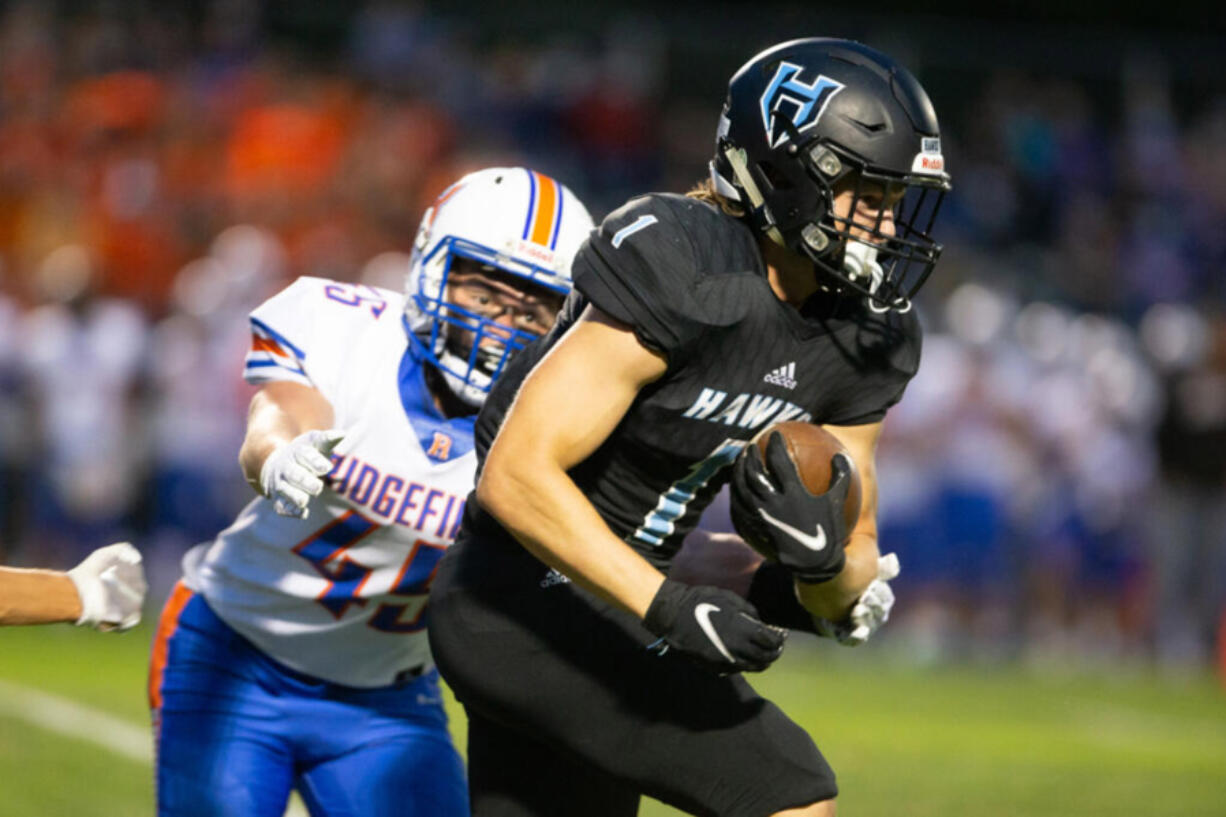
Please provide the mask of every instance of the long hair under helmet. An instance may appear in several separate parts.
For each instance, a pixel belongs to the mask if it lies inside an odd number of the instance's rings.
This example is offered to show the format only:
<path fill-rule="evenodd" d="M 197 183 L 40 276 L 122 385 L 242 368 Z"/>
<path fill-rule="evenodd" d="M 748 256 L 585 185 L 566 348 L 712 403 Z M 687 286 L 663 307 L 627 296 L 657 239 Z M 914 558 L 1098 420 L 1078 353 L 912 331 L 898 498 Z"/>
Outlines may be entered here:
<path fill-rule="evenodd" d="M 406 318 L 411 343 L 418 355 L 437 368 L 454 394 L 469 405 L 479 407 L 512 355 L 537 337 L 534 333 L 506 326 L 447 299 L 448 283 L 456 258 L 470 259 L 497 272 L 512 276 L 511 282 L 564 296 L 572 290 L 571 260 L 594 225 L 585 207 L 570 190 L 547 175 L 525 168 L 490 168 L 468 174 L 443 192 L 424 216 L 415 240 L 406 287 Z"/>
<path fill-rule="evenodd" d="M 841 289 L 859 291 L 877 311 L 910 308 L 910 300 L 930 274 L 942 248 L 931 237 L 932 224 L 950 182 L 942 154 L 937 119 L 930 100 L 916 78 L 889 57 L 860 43 L 841 39 L 809 38 L 782 43 L 755 56 L 732 77 L 718 130 L 711 176 L 717 192 L 744 207 L 748 221 L 774 242 L 808 258 Z M 894 236 L 882 231 L 881 217 L 875 225 L 851 224 L 857 201 L 869 187 L 879 191 L 906 191 L 893 210 Z M 848 217 L 837 217 L 833 211 L 835 188 L 853 190 L 855 198 Z"/>

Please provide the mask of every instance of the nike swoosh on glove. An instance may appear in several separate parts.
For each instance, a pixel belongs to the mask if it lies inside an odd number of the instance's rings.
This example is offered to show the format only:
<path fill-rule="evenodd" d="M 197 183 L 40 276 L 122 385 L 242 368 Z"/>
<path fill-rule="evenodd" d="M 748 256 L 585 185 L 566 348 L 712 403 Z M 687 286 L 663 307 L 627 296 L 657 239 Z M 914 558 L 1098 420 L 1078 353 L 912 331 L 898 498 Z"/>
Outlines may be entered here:
<path fill-rule="evenodd" d="M 850 533 L 842 514 L 851 481 L 851 464 L 844 454 L 835 454 L 831 462 L 831 484 L 825 493 L 816 496 L 807 489 L 788 453 L 782 433 L 773 432 L 768 441 L 765 463 L 757 445 L 747 445 L 733 465 L 730 497 L 731 517 L 738 534 L 763 555 L 784 565 L 802 582 L 819 583 L 835 577 L 842 571 L 845 561 L 844 548 Z"/>
<path fill-rule="evenodd" d="M 787 635 L 787 629 L 764 624 L 753 605 L 731 591 L 707 586 L 692 586 L 666 579 L 654 598 L 643 620 L 644 626 L 668 646 L 674 648 L 706 669 L 721 674 L 748 671 L 762 671 L 781 655 Z"/>
<path fill-rule="evenodd" d="M 878 574 L 852 608 L 846 620 L 834 623 L 824 619 L 815 619 L 819 635 L 836 639 L 845 646 L 858 646 L 864 643 L 887 622 L 896 598 L 888 582 L 900 574 L 900 563 L 896 554 L 891 553 L 878 557 Z"/>
<path fill-rule="evenodd" d="M 309 499 L 322 493 L 324 485 L 322 478 L 332 470 L 331 452 L 346 434 L 342 429 L 308 431 L 280 445 L 269 455 L 261 469 L 260 484 L 264 495 L 274 501 L 274 510 L 281 515 L 307 519 Z"/>

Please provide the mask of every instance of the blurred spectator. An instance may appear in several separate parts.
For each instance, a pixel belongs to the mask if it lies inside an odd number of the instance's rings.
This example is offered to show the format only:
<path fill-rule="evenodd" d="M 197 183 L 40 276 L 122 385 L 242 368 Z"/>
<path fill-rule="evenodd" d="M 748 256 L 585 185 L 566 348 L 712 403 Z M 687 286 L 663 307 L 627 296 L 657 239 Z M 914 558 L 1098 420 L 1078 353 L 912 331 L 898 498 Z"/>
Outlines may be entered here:
<path fill-rule="evenodd" d="M 283 273 L 286 254 L 273 235 L 245 224 L 227 229 L 214 242 L 209 255 L 188 264 L 176 275 L 172 291 L 172 312 L 154 327 L 150 359 L 151 398 L 146 409 L 151 449 L 151 533 L 158 546 L 182 549 L 215 535 L 230 522 L 233 515 L 248 498 L 248 488 L 237 476 L 236 453 L 245 432 L 245 410 L 253 391 L 238 377 L 249 341 L 246 312 L 274 290 Z"/>
<path fill-rule="evenodd" d="M 239 377 L 247 310 L 296 275 L 314 274 L 400 289 L 419 216 L 449 180 L 478 165 L 529 163 L 564 178 L 599 211 L 642 189 L 684 190 L 705 174 L 714 134 L 708 95 L 722 93 L 732 40 L 773 39 L 746 20 L 711 16 L 700 38 L 666 18 L 576 16 L 544 28 L 494 13 L 460 16 L 413 1 L 376 0 L 327 17 L 348 22 L 319 32 L 299 5 L 214 0 L 185 6 L 61 5 L 25 1 L 0 5 L 0 549 L 62 549 L 63 561 L 134 529 L 152 544 L 151 571 L 224 523 L 245 495 L 233 465 L 247 393 Z M 898 627 L 926 657 L 971 650 L 1060 661 L 1070 656 L 1130 657 L 1148 643 L 1170 665 L 1201 664 L 1224 602 L 1226 567 L 1226 329 L 1226 102 L 1221 59 L 1190 81 L 1176 54 L 1128 43 L 1091 74 L 1060 77 L 1061 65 L 1022 67 L 1032 35 L 1018 31 L 1018 50 L 986 66 L 973 50 L 937 56 L 918 28 L 905 34 L 941 113 L 954 187 L 938 227 L 947 253 L 918 305 L 929 333 L 920 374 L 888 421 L 880 464 L 882 544 L 903 556 Z"/>
<path fill-rule="evenodd" d="M 22 475 L 28 465 L 28 457 L 22 428 L 24 419 L 21 398 L 21 363 L 18 339 L 19 315 L 17 304 L 0 289 L 0 452 L 4 452 L 0 459 L 0 562 L 4 562 L 17 539 L 23 502 Z"/>
<path fill-rule="evenodd" d="M 1166 408 L 1157 432 L 1158 451 L 1164 479 L 1156 493 L 1152 508 L 1151 557 L 1157 580 L 1154 608 L 1154 645 L 1158 656 L 1166 665 L 1196 665 L 1208 658 L 1221 612 L 1226 608 L 1226 456 L 1226 318 L 1216 312 L 1205 318 L 1190 311 L 1170 312 L 1150 316 L 1153 321 L 1188 321 L 1192 326 L 1183 328 L 1150 324 L 1151 333 L 1184 332 L 1202 339 L 1202 349 L 1188 349 L 1191 354 L 1166 361 L 1169 365 L 1165 384 Z M 1164 341 L 1154 336 L 1155 345 Z"/>
<path fill-rule="evenodd" d="M 128 515 L 138 499 L 146 455 L 135 409 L 147 337 L 147 324 L 139 309 L 130 302 L 94 295 L 96 270 L 90 254 L 80 246 L 66 245 L 50 253 L 38 267 L 34 282 L 39 304 L 20 321 L 21 389 L 29 395 L 29 409 L 19 427 L 34 447 L 29 458 L 32 514 L 42 547 L 77 558 L 99 541 L 126 538 Z"/>

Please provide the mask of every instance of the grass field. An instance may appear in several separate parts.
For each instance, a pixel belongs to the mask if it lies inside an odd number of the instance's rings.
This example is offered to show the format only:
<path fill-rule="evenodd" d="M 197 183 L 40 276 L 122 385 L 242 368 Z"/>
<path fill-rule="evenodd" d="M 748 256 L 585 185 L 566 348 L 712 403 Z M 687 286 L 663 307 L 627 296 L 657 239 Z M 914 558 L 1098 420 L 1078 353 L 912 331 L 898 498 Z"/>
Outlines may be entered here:
<path fill-rule="evenodd" d="M 841 778 L 840 815 L 1058 817 L 1223 817 L 1226 813 L 1226 694 L 1211 676 L 1166 682 L 1146 675 L 1077 674 L 1034 676 L 1015 667 L 918 669 L 890 664 L 890 649 L 846 650 L 797 638 L 780 664 L 755 683 L 814 735 Z M 140 746 L 140 731 L 148 732 L 143 687 L 150 628 L 145 625 L 131 633 L 110 637 L 63 627 L 0 630 L 0 712 L 0 814 L 22 817 L 139 817 L 152 814 L 151 771 Z M 86 710 L 66 710 L 58 727 L 46 725 L 25 701 L 29 695 L 66 699 L 117 718 L 91 723 Z M 646 800 L 640 814 L 656 817 L 678 813 Z M 66 731 L 94 734 L 109 748 Z M 462 730 L 462 715 L 453 707 L 453 724 Z"/>

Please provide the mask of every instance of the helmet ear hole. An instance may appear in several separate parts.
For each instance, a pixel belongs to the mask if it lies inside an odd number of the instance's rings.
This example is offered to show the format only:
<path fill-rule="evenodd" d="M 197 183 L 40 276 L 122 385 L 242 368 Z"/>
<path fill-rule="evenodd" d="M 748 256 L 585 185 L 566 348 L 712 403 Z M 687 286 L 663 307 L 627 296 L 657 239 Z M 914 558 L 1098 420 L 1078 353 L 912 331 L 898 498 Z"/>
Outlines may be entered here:
<path fill-rule="evenodd" d="M 788 190 L 792 189 L 793 185 L 791 181 L 785 174 L 781 173 L 774 164 L 766 160 L 762 160 L 757 163 L 757 168 L 761 176 L 763 177 L 773 190 L 780 191 Z"/>

